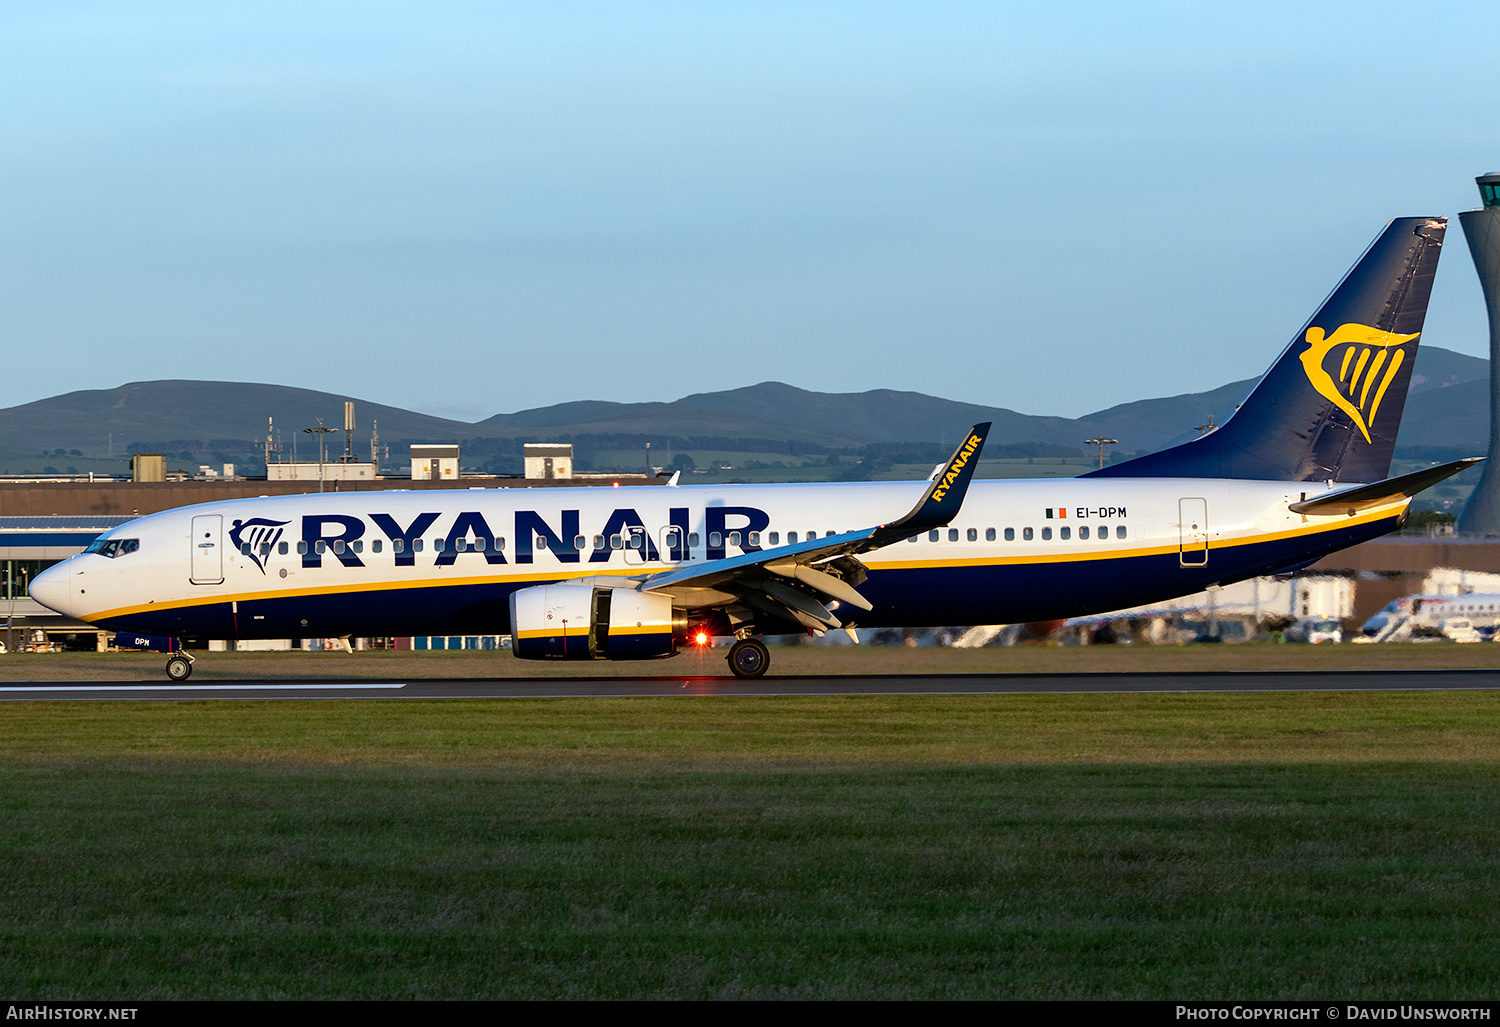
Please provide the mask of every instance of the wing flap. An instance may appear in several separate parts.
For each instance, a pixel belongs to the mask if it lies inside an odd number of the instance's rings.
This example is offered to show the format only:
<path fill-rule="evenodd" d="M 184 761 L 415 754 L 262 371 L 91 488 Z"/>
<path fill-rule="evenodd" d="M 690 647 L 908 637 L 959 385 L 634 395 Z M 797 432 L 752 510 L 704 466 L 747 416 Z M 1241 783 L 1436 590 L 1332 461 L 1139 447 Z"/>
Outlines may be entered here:
<path fill-rule="evenodd" d="M 850 584 L 840 578 L 804 564 L 789 559 L 765 563 L 765 570 L 772 574 L 796 580 L 825 595 L 865 610 L 872 610 L 873 606 Z"/>
<path fill-rule="evenodd" d="M 826 627 L 840 627 L 841 623 L 833 613 L 815 599 L 803 592 L 773 579 L 767 579 L 760 583 L 759 587 L 761 591 L 795 611 L 799 611 L 816 620 Z"/>

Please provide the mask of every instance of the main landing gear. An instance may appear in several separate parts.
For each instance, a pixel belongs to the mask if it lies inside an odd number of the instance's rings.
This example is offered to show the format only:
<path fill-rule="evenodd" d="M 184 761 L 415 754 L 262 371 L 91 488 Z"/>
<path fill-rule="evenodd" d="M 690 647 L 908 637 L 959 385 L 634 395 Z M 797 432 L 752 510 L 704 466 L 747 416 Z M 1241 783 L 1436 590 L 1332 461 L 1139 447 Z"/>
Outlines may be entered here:
<path fill-rule="evenodd" d="M 166 665 L 166 671 L 168 678 L 175 682 L 185 681 L 190 677 L 192 670 L 193 658 L 185 652 L 171 656 Z"/>
<path fill-rule="evenodd" d="M 730 648 L 727 659 L 730 669 L 737 678 L 744 679 L 758 678 L 764 675 L 769 665 L 769 650 L 758 638 L 746 637 L 740 639 Z"/>

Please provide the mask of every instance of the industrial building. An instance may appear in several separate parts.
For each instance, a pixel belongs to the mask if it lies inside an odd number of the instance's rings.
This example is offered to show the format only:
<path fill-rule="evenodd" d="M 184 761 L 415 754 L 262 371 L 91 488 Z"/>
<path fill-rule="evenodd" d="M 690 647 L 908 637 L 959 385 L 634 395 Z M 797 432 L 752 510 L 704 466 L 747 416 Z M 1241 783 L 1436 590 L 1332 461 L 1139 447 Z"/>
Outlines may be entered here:
<path fill-rule="evenodd" d="M 570 479 L 573 475 L 573 446 L 564 444 L 526 444 L 524 448 L 525 474 L 528 479 L 550 480 L 555 479 Z"/>

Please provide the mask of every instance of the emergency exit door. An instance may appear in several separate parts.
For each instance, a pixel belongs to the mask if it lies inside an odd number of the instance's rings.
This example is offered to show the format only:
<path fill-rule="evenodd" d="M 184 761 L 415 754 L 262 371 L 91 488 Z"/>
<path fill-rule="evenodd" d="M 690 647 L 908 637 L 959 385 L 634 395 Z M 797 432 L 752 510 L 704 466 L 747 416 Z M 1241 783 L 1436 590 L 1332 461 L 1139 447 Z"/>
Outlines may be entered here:
<path fill-rule="evenodd" d="M 1180 565 L 1184 567 L 1206 567 L 1208 553 L 1207 503 L 1205 498 L 1181 498 L 1179 502 L 1180 528 Z"/>
<path fill-rule="evenodd" d="M 218 584 L 224 581 L 223 561 L 222 515 L 200 515 L 192 517 L 191 542 L 191 582 L 195 584 Z"/>
<path fill-rule="evenodd" d="M 651 546 L 650 537 L 646 529 L 641 526 L 627 526 L 624 530 L 624 562 L 628 565 L 643 565 L 649 560 Z"/>

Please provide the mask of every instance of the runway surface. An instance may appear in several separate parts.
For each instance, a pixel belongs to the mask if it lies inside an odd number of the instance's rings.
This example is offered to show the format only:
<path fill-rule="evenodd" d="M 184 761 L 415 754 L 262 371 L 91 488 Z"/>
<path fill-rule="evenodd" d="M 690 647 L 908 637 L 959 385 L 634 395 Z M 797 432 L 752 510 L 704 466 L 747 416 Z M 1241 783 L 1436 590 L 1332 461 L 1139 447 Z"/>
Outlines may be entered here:
<path fill-rule="evenodd" d="M 767 677 L 758 681 L 741 681 L 731 677 L 517 678 L 375 682 L 303 681 L 212 681 L 176 684 L 159 681 L 121 682 L 13 682 L 0 685 L 0 701 L 174 701 L 212 699 L 452 699 L 570 697 L 591 698 L 693 696 L 958 695 L 987 694 L 1225 692 L 1435 690 L 1500 690 L 1500 670 L 1398 670 L 1390 671 L 1059 674 L 931 675 Z"/>

